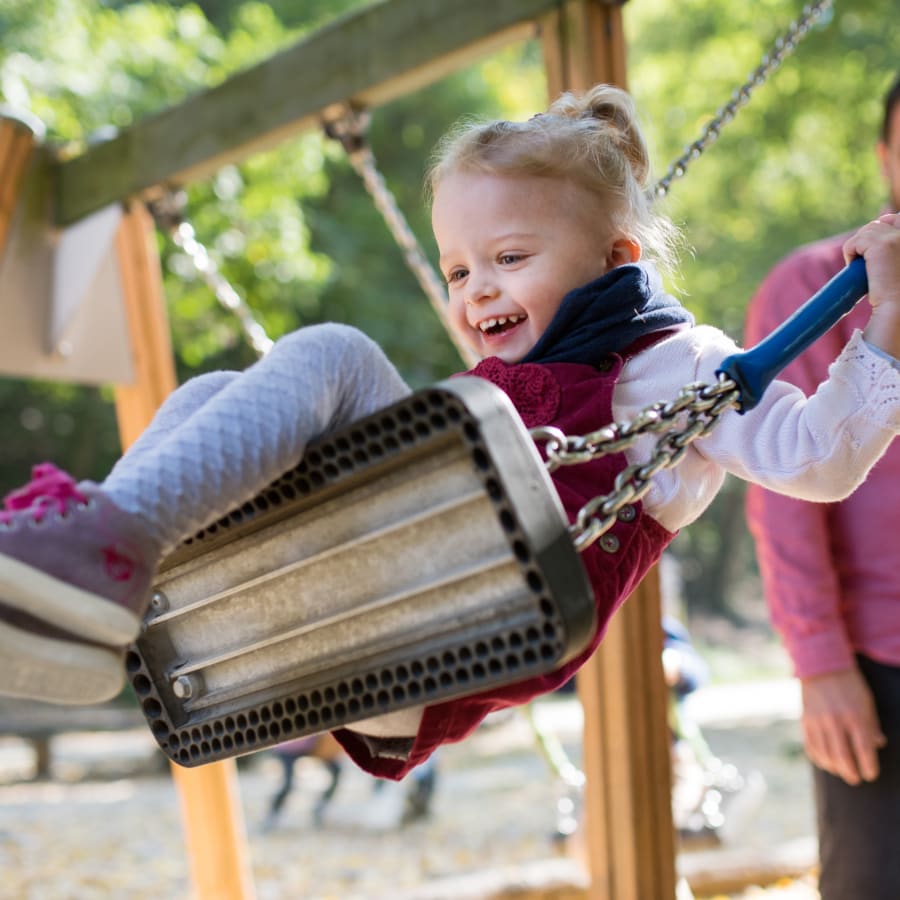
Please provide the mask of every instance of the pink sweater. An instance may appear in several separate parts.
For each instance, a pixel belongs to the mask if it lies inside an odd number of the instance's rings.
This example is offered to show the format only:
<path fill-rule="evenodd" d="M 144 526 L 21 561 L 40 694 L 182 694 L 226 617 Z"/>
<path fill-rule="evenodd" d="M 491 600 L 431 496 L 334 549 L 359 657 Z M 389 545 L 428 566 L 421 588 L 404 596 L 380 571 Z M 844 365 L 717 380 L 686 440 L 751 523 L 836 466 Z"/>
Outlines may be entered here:
<path fill-rule="evenodd" d="M 748 521 L 756 542 L 758 560 L 773 623 L 783 639 L 798 676 L 805 677 L 849 668 L 856 652 L 888 664 L 900 665 L 900 569 L 897 550 L 900 531 L 900 442 L 893 441 L 866 480 L 848 499 L 832 503 L 810 503 L 778 495 L 751 484 L 748 491 Z M 841 246 L 848 235 L 841 235 L 798 249 L 775 267 L 752 300 L 746 326 L 746 346 L 752 346 L 776 327 L 844 265 Z M 870 306 L 863 302 L 781 373 L 780 378 L 795 383 L 810 395 L 825 378 L 829 366 L 856 329 L 862 329 L 868 320 Z"/>

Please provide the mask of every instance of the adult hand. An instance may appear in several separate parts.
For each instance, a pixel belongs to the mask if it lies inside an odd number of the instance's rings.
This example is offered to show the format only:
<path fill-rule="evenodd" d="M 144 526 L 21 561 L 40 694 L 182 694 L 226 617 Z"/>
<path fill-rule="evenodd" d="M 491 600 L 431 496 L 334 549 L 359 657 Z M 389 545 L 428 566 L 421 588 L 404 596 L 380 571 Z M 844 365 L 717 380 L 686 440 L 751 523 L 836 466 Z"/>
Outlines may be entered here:
<path fill-rule="evenodd" d="M 900 358 L 900 214 L 888 213 L 862 227 L 844 245 L 845 258 L 849 261 L 855 254 L 865 256 L 868 284 L 868 298 L 873 311 L 864 333 L 865 339 L 896 358 Z"/>
<path fill-rule="evenodd" d="M 853 785 L 876 779 L 879 771 L 877 749 L 885 745 L 886 739 L 881 730 L 871 692 L 858 669 L 854 668 L 801 679 L 803 707 L 802 724 L 806 754 L 815 765 Z"/>

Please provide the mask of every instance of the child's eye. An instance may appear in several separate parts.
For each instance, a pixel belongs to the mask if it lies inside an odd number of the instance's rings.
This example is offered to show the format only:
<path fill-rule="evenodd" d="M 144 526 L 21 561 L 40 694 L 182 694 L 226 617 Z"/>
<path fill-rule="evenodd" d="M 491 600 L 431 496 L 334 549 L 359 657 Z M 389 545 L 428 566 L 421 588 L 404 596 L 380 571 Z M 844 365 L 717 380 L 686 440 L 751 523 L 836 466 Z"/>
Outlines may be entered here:
<path fill-rule="evenodd" d="M 513 253 L 503 253 L 498 258 L 498 262 L 502 265 L 511 265 L 520 261 L 524 258 L 523 254 Z"/>
<path fill-rule="evenodd" d="M 448 284 L 462 280 L 468 273 L 467 270 L 460 268 L 461 269 L 456 269 L 448 273 L 446 277 Z"/>

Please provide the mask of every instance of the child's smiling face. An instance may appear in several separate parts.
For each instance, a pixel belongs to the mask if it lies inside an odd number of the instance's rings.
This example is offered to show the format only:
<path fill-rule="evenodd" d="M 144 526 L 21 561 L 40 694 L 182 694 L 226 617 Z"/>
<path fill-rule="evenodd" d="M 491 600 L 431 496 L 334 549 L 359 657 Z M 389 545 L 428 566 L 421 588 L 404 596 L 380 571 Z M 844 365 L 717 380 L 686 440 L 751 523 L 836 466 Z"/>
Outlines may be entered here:
<path fill-rule="evenodd" d="M 544 333 L 566 293 L 597 278 L 616 265 L 635 260 L 640 254 L 635 242 L 610 237 L 610 225 L 597 202 L 585 191 L 565 179 L 530 176 L 501 176 L 472 172 L 451 172 L 436 187 L 432 211 L 432 225 L 440 253 L 440 266 L 449 286 L 449 323 L 459 337 L 480 356 L 496 356 L 509 363 L 520 362 Z"/>

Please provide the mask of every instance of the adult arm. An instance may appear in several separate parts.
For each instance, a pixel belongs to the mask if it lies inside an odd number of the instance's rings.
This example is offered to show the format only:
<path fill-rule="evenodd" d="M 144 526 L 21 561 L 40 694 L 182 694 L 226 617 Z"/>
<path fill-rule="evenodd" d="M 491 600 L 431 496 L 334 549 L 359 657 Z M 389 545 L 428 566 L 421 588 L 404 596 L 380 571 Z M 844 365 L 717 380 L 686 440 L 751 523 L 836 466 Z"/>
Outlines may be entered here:
<path fill-rule="evenodd" d="M 747 499 L 748 524 L 755 541 L 764 592 L 774 627 L 781 635 L 802 685 L 802 730 L 806 754 L 816 766 L 853 784 L 878 777 L 877 747 L 884 743 L 870 690 L 857 667 L 841 611 L 840 588 L 828 520 L 840 507 L 796 500 L 750 484 Z M 776 267 L 759 289 L 750 306 L 746 326 L 746 344 L 751 347 L 768 335 L 841 266 L 835 242 Z M 862 327 L 869 311 L 861 307 L 782 371 L 781 377 L 811 394 L 827 373 L 828 360 L 835 358 L 853 325 Z"/>
<path fill-rule="evenodd" d="M 751 483 L 747 493 L 748 523 L 755 542 L 764 591 L 773 624 L 782 637 L 797 675 L 802 678 L 853 668 L 853 653 L 840 611 L 840 586 L 831 544 L 828 519 L 834 508 L 829 504 L 807 502 L 770 491 Z M 765 279 L 750 304 L 745 329 L 745 344 L 754 346 L 777 327 L 841 265 L 840 249 L 833 247 L 827 255 L 824 250 L 810 260 L 807 253 L 780 263 Z M 840 323 L 780 373 L 780 378 L 797 386 L 809 396 L 827 376 L 828 364 L 837 357 L 851 333 L 846 323 Z"/>

